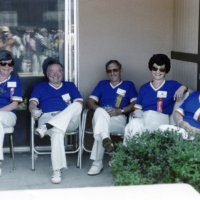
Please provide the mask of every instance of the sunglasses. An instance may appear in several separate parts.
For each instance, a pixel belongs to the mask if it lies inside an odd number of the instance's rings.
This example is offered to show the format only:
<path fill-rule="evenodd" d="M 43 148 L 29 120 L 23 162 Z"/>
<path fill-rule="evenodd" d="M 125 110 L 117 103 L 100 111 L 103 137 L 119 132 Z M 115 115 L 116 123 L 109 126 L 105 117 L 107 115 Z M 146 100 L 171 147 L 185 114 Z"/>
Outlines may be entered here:
<path fill-rule="evenodd" d="M 158 71 L 159 70 L 161 72 L 166 72 L 166 69 L 164 68 L 159 68 L 152 66 L 151 70 L 154 71 Z"/>
<path fill-rule="evenodd" d="M 114 69 L 110 70 L 112 69 L 108 69 L 106 70 L 108 74 L 114 72 L 114 73 L 119 72 L 119 69 Z"/>
<path fill-rule="evenodd" d="M 2 61 L 4 62 L 0 61 L 0 65 L 3 66 L 9 65 L 7 66 L 12 67 L 14 66 L 14 61 L 8 62 L 6 62 Z"/>

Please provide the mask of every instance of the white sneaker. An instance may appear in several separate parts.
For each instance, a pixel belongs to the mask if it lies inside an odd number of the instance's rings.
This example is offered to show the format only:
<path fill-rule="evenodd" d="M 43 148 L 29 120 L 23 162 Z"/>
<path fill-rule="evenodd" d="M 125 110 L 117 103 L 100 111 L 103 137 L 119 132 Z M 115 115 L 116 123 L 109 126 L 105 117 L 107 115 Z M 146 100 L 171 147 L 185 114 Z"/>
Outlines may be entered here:
<path fill-rule="evenodd" d="M 92 176 L 100 174 L 103 169 L 103 165 L 101 164 L 99 164 L 93 163 L 91 167 L 88 172 L 88 175 Z"/>
<path fill-rule="evenodd" d="M 46 125 L 42 125 L 41 127 L 36 129 L 36 134 L 37 132 L 38 136 L 39 134 L 42 139 L 45 135 L 47 131 L 47 129 Z"/>
<path fill-rule="evenodd" d="M 53 174 L 51 178 L 51 182 L 55 184 L 59 184 L 61 181 L 61 171 L 59 170 L 55 170 L 54 169 Z"/>

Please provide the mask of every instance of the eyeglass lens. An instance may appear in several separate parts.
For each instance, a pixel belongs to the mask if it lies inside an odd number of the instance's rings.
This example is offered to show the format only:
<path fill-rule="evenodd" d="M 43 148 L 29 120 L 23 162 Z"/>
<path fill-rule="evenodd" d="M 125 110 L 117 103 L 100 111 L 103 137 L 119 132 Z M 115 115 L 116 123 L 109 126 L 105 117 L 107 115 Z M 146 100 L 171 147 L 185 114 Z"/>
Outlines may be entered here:
<path fill-rule="evenodd" d="M 159 70 L 161 72 L 165 72 L 167 70 L 164 68 L 159 68 L 152 66 L 152 71 L 158 71 Z"/>
<path fill-rule="evenodd" d="M 14 66 L 14 62 L 13 61 L 9 62 L 4 62 L 0 61 L 0 65 L 3 66 L 9 65 L 7 66 L 12 67 Z"/>
<path fill-rule="evenodd" d="M 116 72 L 114 73 L 119 72 L 119 69 L 115 69 L 109 70 L 108 68 L 107 73 L 109 73 Z"/>

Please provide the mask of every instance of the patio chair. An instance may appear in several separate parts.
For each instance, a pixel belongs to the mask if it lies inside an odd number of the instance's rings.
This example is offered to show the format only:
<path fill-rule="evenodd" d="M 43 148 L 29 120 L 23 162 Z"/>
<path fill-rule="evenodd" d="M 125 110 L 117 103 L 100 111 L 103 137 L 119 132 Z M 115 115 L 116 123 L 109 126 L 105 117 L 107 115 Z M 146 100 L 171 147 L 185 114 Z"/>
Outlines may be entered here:
<path fill-rule="evenodd" d="M 68 154 L 73 154 L 77 153 L 77 167 L 82 168 L 82 163 L 81 144 L 81 139 L 82 135 L 81 124 L 81 118 L 80 116 L 79 122 L 79 126 L 77 130 L 76 131 L 68 132 L 68 130 L 65 134 L 65 149 L 66 149 L 65 153 Z M 38 155 L 42 155 L 51 154 L 51 152 L 50 148 L 47 147 L 49 146 L 37 146 L 35 143 L 35 137 L 41 138 L 36 134 L 35 135 L 35 130 L 37 127 L 37 122 L 39 122 L 32 117 L 31 118 L 31 138 L 30 136 L 31 159 L 32 164 L 31 167 L 32 170 L 35 170 L 35 157 Z"/>
<path fill-rule="evenodd" d="M 13 139 L 14 127 L 6 127 L 4 128 L 5 136 L 9 136 L 10 144 L 10 156 L 12 157 L 13 169 L 14 170 L 15 170 L 15 166 L 14 155 L 14 150 Z"/>
<path fill-rule="evenodd" d="M 91 148 L 90 150 L 85 144 L 85 136 L 88 135 L 93 135 L 92 122 L 91 124 L 92 120 L 92 118 L 94 113 L 95 112 L 90 109 L 85 108 L 83 111 L 82 116 L 82 132 L 83 130 L 82 137 L 82 143 L 81 152 L 85 151 L 89 153 L 91 152 Z M 115 132 L 110 132 L 110 136 L 116 137 L 120 140 L 123 140 L 124 134 L 125 133 Z"/>

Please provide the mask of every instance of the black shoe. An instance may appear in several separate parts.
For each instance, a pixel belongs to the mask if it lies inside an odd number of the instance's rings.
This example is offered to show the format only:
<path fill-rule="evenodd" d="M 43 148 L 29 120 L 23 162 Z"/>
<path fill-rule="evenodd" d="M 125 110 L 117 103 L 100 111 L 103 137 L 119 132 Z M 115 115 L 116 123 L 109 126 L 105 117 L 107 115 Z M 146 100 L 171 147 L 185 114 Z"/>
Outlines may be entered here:
<path fill-rule="evenodd" d="M 103 146 L 106 150 L 109 154 L 110 153 L 114 151 L 114 146 L 110 138 L 106 138 L 104 139 L 103 140 Z"/>

